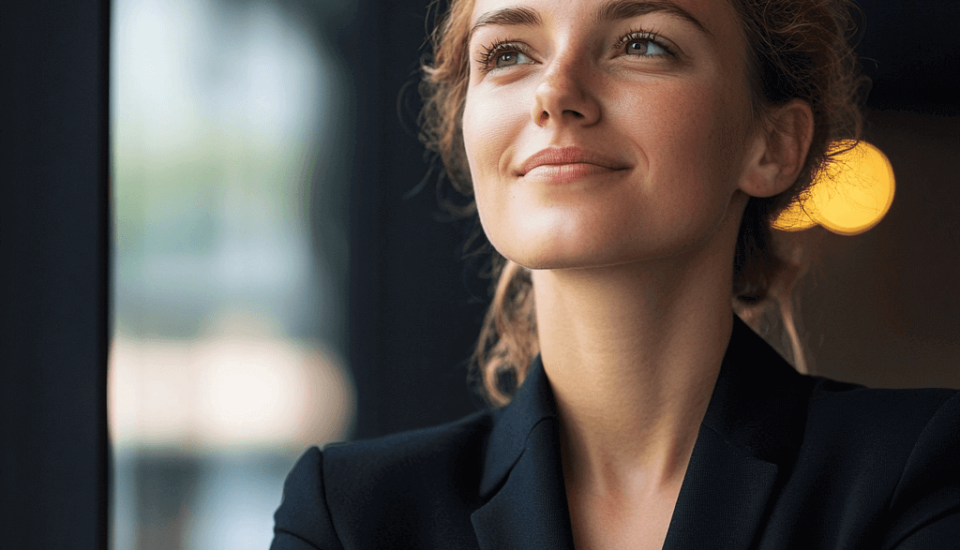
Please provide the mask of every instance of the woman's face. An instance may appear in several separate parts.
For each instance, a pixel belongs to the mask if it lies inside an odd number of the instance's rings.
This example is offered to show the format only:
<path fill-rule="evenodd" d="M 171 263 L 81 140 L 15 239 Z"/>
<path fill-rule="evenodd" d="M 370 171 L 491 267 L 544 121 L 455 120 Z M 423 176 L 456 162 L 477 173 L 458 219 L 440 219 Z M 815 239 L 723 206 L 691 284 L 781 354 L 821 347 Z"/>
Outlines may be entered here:
<path fill-rule="evenodd" d="M 598 0 L 477 0 L 472 16 L 473 31 L 469 39 L 470 77 L 463 118 L 463 134 L 482 226 L 494 246 L 506 257 L 532 269 L 604 266 L 673 257 L 705 249 L 717 240 L 721 227 L 736 227 L 728 220 L 739 215 L 746 197 L 736 192 L 742 179 L 752 123 L 745 71 L 745 46 L 734 10 L 727 0 L 620 1 Z"/>

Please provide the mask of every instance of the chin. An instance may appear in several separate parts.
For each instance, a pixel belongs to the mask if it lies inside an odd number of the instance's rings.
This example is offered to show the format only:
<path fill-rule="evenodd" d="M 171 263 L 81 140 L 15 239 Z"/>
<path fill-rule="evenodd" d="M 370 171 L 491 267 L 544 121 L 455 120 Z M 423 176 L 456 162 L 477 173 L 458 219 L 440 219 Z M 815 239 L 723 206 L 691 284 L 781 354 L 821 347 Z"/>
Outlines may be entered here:
<path fill-rule="evenodd" d="M 606 204 L 604 209 L 575 208 L 521 209 L 512 212 L 508 204 L 503 210 L 481 209 L 481 222 L 490 242 L 501 255 L 519 265 L 532 270 L 587 269 L 664 260 L 702 253 L 702 249 L 711 247 L 720 236 L 724 212 L 708 212 L 704 215 L 666 216 L 659 217 L 639 209 Z"/>
<path fill-rule="evenodd" d="M 700 230 L 702 231 L 678 232 L 651 231 L 646 235 L 636 232 L 605 232 L 598 231 L 566 233 L 554 232 L 532 234 L 528 232 L 516 231 L 509 235 L 491 235 L 490 242 L 502 256 L 525 268 L 532 270 L 567 270 L 603 268 L 633 264 L 637 265 L 653 262 L 649 265 L 678 262 L 684 263 L 721 247 L 723 237 L 719 231 Z"/>
<path fill-rule="evenodd" d="M 555 238 L 539 242 L 535 239 L 512 239 L 504 244 L 492 241 L 499 254 L 523 267 L 532 270 L 583 269 L 609 266 L 634 262 L 642 259 L 642 255 L 625 250 L 614 243 L 572 242 L 561 242 Z"/>

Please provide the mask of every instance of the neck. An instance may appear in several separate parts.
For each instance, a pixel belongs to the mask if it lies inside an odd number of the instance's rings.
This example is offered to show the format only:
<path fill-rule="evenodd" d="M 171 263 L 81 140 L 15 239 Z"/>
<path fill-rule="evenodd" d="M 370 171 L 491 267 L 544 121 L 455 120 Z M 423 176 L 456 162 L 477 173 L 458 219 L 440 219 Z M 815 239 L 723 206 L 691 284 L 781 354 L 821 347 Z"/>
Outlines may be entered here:
<path fill-rule="evenodd" d="M 561 422 L 563 461 L 568 484 L 579 484 L 601 492 L 649 492 L 681 481 L 708 403 L 732 329 L 731 284 L 729 260 L 733 245 L 706 247 L 705 254 L 656 266 L 632 264 L 596 269 L 534 271 L 533 276 L 539 341 L 544 367 L 553 389 Z"/>

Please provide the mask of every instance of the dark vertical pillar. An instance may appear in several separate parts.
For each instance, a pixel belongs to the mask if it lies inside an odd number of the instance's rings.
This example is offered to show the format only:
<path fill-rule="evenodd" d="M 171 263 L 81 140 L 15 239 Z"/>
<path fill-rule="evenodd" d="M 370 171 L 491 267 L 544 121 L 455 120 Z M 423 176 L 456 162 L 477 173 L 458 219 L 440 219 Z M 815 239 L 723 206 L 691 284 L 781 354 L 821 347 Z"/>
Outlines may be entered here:
<path fill-rule="evenodd" d="M 380 284 L 384 275 L 381 268 L 382 244 L 382 210 L 378 187 L 381 176 L 382 141 L 379 136 L 379 104 L 383 94 L 378 76 L 383 60 L 376 47 L 379 40 L 366 37 L 381 35 L 384 24 L 380 0 L 358 0 L 356 14 L 337 44 L 352 69 L 350 86 L 356 93 L 352 106 L 354 141 L 351 153 L 348 202 L 350 206 L 349 237 L 350 241 L 347 326 L 348 340 L 348 358 L 357 393 L 357 408 L 354 437 L 362 438 L 380 434 L 381 412 L 378 405 L 381 386 L 376 368 L 381 337 L 377 321 L 381 294 Z"/>
<path fill-rule="evenodd" d="M 109 0 L 42 1 L 4 3 L 1 56 L 3 61 L 0 232 L 2 247 L 2 379 L 0 383 L 2 477 L 0 521 L 1 547 L 10 549 L 47 548 L 94 549 L 107 547 L 107 472 L 106 375 L 108 336 L 109 195 L 108 130 Z"/>
<path fill-rule="evenodd" d="M 353 44 L 344 48 L 354 79 L 355 138 L 350 187 L 351 219 L 349 319 L 349 359 L 357 389 L 356 439 L 448 422 L 476 410 L 479 400 L 468 391 L 466 361 L 476 340 L 487 297 L 487 281 L 479 281 L 460 255 L 474 220 L 447 221 L 436 194 L 437 167 L 420 192 L 413 193 L 431 169 L 424 160 L 424 149 L 417 139 L 418 94 L 420 47 L 424 40 L 428 0 L 362 0 L 348 36 Z"/>

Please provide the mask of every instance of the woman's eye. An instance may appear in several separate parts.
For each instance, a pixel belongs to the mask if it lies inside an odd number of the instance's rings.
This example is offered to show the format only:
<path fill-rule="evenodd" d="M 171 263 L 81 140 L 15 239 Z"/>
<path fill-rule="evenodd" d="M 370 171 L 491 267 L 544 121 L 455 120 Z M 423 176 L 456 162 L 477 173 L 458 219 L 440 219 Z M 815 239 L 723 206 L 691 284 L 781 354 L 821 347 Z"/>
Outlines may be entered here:
<path fill-rule="evenodd" d="M 503 68 L 520 64 L 528 63 L 531 61 L 525 54 L 513 51 L 499 54 L 496 58 L 494 64 L 496 68 Z"/>
<path fill-rule="evenodd" d="M 644 39 L 642 40 L 634 40 L 627 43 L 625 53 L 629 55 L 640 56 L 652 56 L 667 55 L 668 53 L 665 48 L 649 40 Z"/>

